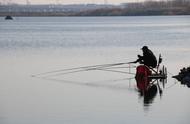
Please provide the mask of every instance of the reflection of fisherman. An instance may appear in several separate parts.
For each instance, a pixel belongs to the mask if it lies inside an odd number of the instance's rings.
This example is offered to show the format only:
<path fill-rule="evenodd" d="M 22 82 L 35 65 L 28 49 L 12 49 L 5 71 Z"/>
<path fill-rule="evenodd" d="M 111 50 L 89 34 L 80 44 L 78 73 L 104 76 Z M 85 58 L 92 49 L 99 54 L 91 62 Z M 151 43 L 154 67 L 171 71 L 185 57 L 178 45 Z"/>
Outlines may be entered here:
<path fill-rule="evenodd" d="M 143 55 L 144 56 L 138 55 L 138 59 L 133 63 L 137 63 L 138 62 L 145 65 L 149 67 L 155 68 L 157 65 L 157 61 L 155 56 L 151 50 L 147 48 L 149 47 L 146 46 L 144 46 L 142 47 Z"/>

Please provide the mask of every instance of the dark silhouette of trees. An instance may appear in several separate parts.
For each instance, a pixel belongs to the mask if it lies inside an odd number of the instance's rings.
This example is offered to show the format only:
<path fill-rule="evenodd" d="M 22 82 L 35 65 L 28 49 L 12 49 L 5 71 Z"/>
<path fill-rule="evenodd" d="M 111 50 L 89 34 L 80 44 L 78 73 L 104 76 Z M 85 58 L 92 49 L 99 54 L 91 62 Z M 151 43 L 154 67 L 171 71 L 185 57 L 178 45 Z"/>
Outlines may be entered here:
<path fill-rule="evenodd" d="M 190 0 L 162 0 L 158 1 L 152 0 L 146 0 L 145 2 L 141 2 L 125 3 L 118 6 L 110 5 L 93 5 L 89 6 L 87 5 L 83 5 L 80 9 L 76 9 L 76 7 L 73 7 L 71 11 L 69 8 L 64 8 L 64 6 L 57 6 L 57 8 L 54 8 L 45 6 L 35 5 L 37 6 L 21 6 L 21 10 L 23 11 L 18 11 L 18 8 L 12 11 L 4 11 L 6 6 L 0 6 L 0 16 L 12 15 L 13 16 L 136 16 L 157 15 L 190 15 Z M 63 11 L 66 9 L 68 11 Z M 8 7 L 12 7 L 13 6 L 8 6 Z M 22 7 L 24 8 L 23 10 Z"/>
<path fill-rule="evenodd" d="M 188 0 L 171 0 L 153 1 L 149 0 L 149 1 L 133 3 L 126 3 L 121 6 L 117 8 L 110 8 L 100 9 L 89 11 L 88 11 L 77 13 L 74 15 L 81 16 L 132 16 L 151 15 L 190 15 L 190 1 Z"/>

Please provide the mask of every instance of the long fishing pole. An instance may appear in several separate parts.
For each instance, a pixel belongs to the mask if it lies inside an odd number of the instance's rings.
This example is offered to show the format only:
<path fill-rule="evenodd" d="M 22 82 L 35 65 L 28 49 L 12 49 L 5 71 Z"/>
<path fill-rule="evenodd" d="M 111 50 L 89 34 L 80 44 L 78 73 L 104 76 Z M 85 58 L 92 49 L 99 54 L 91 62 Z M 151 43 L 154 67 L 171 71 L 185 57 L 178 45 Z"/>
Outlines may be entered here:
<path fill-rule="evenodd" d="M 102 68 L 104 69 L 99 68 L 95 70 L 100 70 L 105 71 L 114 72 L 126 74 L 131 74 L 135 75 L 135 73 L 128 72 L 122 71 L 113 70 L 109 69 L 105 68 L 107 69 Z"/>
<path fill-rule="evenodd" d="M 74 73 L 86 71 L 93 70 L 91 69 L 79 69 L 81 70 L 76 70 L 64 71 L 59 73 L 48 75 L 42 76 L 45 77 L 49 77 L 56 76 L 69 74 Z M 37 76 L 39 76 L 38 74 Z M 36 77 L 35 75 L 34 77 Z"/>
<path fill-rule="evenodd" d="M 77 69 L 79 70 L 75 69 L 76 70 L 63 71 L 61 74 L 61 72 L 49 75 L 42 76 L 45 77 L 49 77 L 63 75 L 74 73 L 86 71 L 96 70 L 100 70 L 105 71 L 114 72 L 126 74 L 133 74 L 134 76 L 135 73 L 128 72 L 122 71 L 112 70 L 111 71 L 112 67 L 108 68 L 110 67 L 104 67 L 106 66 L 102 67 L 97 67 L 82 69 Z M 122 68 L 120 67 L 119 67 L 118 68 Z M 114 67 L 116 68 L 118 67 Z"/>
<path fill-rule="evenodd" d="M 126 62 L 124 63 L 120 63 L 106 64 L 95 65 L 89 66 L 85 66 L 73 68 L 65 69 L 56 70 L 47 72 L 41 73 L 35 75 L 31 75 L 34 77 L 37 76 L 44 75 L 52 73 L 60 72 L 69 71 L 81 69 L 95 68 L 98 67 L 107 67 L 121 65 L 126 64 L 130 64 L 130 62 Z"/>

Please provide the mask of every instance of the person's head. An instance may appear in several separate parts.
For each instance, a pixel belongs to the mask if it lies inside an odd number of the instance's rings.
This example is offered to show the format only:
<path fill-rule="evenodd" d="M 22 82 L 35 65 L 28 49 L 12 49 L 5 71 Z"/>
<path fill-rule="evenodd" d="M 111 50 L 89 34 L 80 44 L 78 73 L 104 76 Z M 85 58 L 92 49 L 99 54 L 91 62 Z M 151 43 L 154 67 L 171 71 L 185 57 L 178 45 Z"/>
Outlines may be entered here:
<path fill-rule="evenodd" d="M 142 51 L 147 51 L 148 50 L 148 46 L 144 46 L 140 49 L 142 49 Z"/>

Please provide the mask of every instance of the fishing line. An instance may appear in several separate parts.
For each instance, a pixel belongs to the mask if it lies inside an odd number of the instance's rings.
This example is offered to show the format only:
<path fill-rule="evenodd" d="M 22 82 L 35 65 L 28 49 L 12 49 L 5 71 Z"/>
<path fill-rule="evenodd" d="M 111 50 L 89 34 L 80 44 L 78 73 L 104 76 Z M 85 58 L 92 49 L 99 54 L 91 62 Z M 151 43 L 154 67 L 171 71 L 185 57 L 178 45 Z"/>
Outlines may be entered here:
<path fill-rule="evenodd" d="M 172 73 L 168 71 L 168 75 L 169 73 L 172 77 L 173 76 L 175 75 L 173 74 Z"/>
<path fill-rule="evenodd" d="M 178 83 L 176 81 L 174 81 L 174 83 L 167 87 L 166 87 L 166 89 L 169 89 L 175 86 Z M 175 75 L 168 71 L 168 74 L 170 74 L 171 76 L 174 76 Z M 175 79 L 174 79 L 175 80 Z"/>
<path fill-rule="evenodd" d="M 173 82 L 175 83 L 167 87 L 166 88 L 166 89 L 170 89 L 171 88 L 177 84 L 177 82 Z"/>

